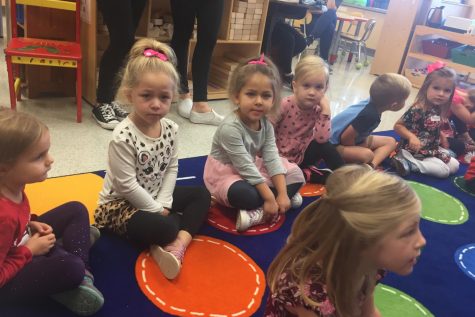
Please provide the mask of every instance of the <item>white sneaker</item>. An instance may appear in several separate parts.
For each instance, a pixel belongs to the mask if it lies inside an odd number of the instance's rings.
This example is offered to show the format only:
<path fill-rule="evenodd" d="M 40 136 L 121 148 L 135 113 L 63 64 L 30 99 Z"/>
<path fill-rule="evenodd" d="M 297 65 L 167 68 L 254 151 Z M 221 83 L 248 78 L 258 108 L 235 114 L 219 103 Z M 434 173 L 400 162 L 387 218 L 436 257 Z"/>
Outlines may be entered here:
<path fill-rule="evenodd" d="M 303 203 L 303 199 L 300 193 L 297 192 L 291 199 L 290 201 L 291 205 L 291 208 L 295 209 L 301 207 L 302 203 Z"/>
<path fill-rule="evenodd" d="M 200 113 L 192 110 L 189 118 L 192 123 L 200 124 L 217 125 L 218 125 L 223 121 L 224 117 L 220 115 L 213 110 L 210 112 Z"/>
<path fill-rule="evenodd" d="M 167 279 L 174 279 L 179 273 L 181 269 L 181 261 L 172 253 L 165 250 L 161 247 L 157 245 L 152 245 L 150 248 L 150 253 L 152 257 L 159 267 L 161 271 Z"/>
<path fill-rule="evenodd" d="M 261 208 L 256 208 L 258 209 L 250 210 L 239 210 L 239 211 L 236 223 L 236 227 L 237 231 L 241 231 L 239 232 L 245 231 L 251 227 L 265 222 L 263 209 Z"/>
<path fill-rule="evenodd" d="M 185 118 L 189 119 L 190 117 L 191 112 L 193 103 L 191 98 L 186 98 L 184 99 L 180 99 L 177 104 L 177 111 L 179 115 Z"/>

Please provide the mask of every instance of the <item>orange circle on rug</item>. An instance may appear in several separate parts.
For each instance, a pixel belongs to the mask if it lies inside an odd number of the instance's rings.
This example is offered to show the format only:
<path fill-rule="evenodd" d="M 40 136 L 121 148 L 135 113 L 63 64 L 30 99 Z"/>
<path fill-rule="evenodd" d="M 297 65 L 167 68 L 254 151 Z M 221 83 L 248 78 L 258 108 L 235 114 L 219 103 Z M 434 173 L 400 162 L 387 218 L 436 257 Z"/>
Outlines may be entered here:
<path fill-rule="evenodd" d="M 58 206 L 71 201 L 78 201 L 85 205 L 88 210 L 90 222 L 94 224 L 94 213 L 97 206 L 98 197 L 104 181 L 103 177 L 90 173 L 80 174 L 46 179 L 45 181 L 26 185 L 25 191 L 30 203 L 32 213 L 40 215 Z"/>
<path fill-rule="evenodd" d="M 299 192 L 303 197 L 311 197 L 320 196 L 327 192 L 326 191 L 325 187 L 321 184 L 317 184 L 307 183 L 303 186 L 302 186 Z"/>
<path fill-rule="evenodd" d="M 137 259 L 135 267 L 135 275 L 140 288 L 147 298 L 162 311 L 179 316 L 250 316 L 259 309 L 266 285 L 264 273 L 253 260 L 240 249 L 224 241 L 204 236 L 196 236 L 186 251 L 181 272 L 177 278 L 173 280 L 166 279 L 147 250 L 142 252 Z"/>
<path fill-rule="evenodd" d="M 210 207 L 208 214 L 207 222 L 212 226 L 220 230 L 230 233 L 238 235 L 259 235 L 272 232 L 280 228 L 285 220 L 285 215 L 281 213 L 278 217 L 276 222 L 270 223 L 265 223 L 260 225 L 254 226 L 247 230 L 243 232 L 238 232 L 236 228 L 237 209 L 223 206 L 218 204 L 214 204 L 216 205 Z"/>

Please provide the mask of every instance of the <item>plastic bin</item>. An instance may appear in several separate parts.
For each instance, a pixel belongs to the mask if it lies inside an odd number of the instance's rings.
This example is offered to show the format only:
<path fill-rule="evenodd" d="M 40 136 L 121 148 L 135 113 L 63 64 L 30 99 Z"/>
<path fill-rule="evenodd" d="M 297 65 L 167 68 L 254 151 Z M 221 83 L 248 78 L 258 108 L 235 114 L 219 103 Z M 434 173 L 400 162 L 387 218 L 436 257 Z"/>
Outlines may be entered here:
<path fill-rule="evenodd" d="M 441 38 L 436 39 L 422 40 L 422 49 L 424 54 L 426 54 L 446 59 L 450 58 L 451 54 L 451 49 L 461 46 L 463 44 L 456 42 Z"/>
<path fill-rule="evenodd" d="M 464 45 L 462 46 L 451 49 L 451 58 L 453 62 L 465 65 L 472 67 L 475 67 L 475 46 Z"/>

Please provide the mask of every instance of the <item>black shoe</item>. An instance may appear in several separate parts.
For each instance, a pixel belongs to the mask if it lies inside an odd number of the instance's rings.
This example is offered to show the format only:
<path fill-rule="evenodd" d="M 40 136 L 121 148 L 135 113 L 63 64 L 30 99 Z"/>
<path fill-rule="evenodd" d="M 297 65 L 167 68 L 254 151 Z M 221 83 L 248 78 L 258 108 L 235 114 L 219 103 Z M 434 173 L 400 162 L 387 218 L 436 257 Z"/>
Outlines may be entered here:
<path fill-rule="evenodd" d="M 120 104 L 115 101 L 113 101 L 110 105 L 116 117 L 119 121 L 121 121 L 126 118 L 129 114 Z"/>
<path fill-rule="evenodd" d="M 106 129 L 113 130 L 115 127 L 119 122 L 119 121 L 114 112 L 114 111 L 110 105 L 111 104 L 99 104 L 95 107 L 93 107 L 92 112 L 93 116 L 96 121 L 102 128 Z"/>
<path fill-rule="evenodd" d="M 302 169 L 305 179 L 307 183 L 320 184 L 325 184 L 327 179 L 333 172 L 332 170 L 325 168 L 318 168 L 314 166 L 309 166 L 306 168 Z"/>

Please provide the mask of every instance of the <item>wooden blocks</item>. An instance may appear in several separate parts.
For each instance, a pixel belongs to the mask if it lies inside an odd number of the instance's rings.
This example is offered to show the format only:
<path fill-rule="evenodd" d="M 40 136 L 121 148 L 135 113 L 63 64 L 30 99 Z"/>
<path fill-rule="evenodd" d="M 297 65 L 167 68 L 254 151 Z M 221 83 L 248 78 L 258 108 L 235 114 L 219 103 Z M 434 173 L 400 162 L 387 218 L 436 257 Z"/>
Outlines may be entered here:
<path fill-rule="evenodd" d="M 233 2 L 233 9 L 231 15 L 231 23 L 229 33 L 229 40 L 257 41 L 263 10 L 263 0 L 237 0 Z"/>

